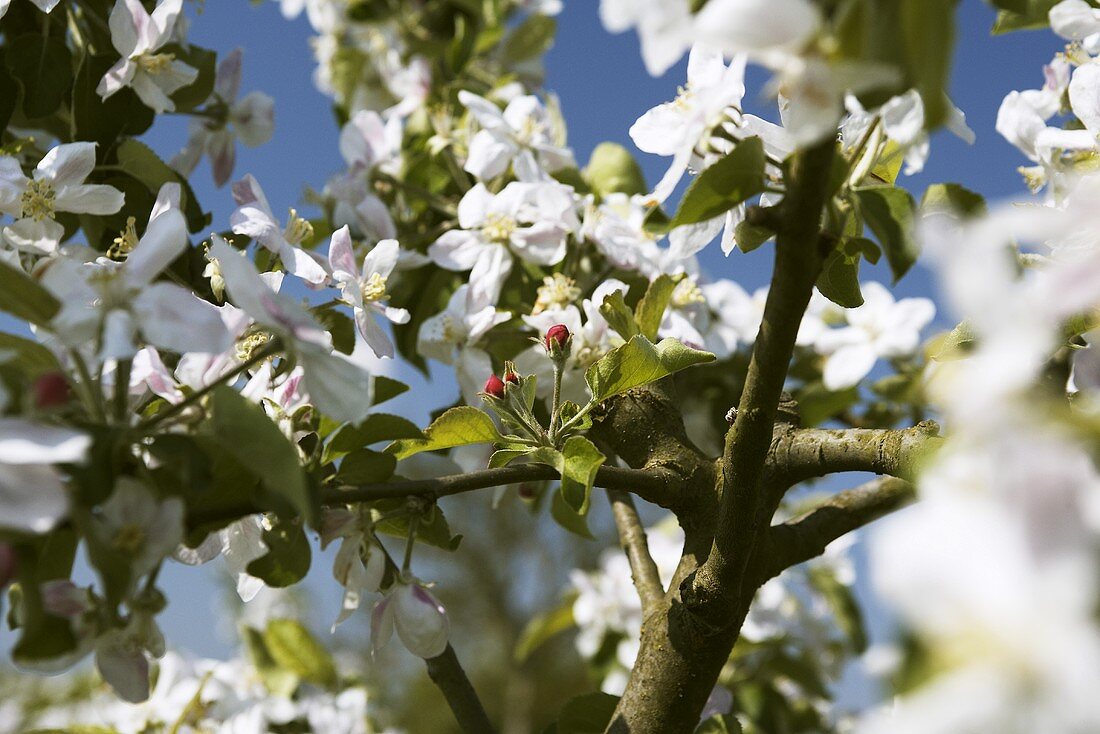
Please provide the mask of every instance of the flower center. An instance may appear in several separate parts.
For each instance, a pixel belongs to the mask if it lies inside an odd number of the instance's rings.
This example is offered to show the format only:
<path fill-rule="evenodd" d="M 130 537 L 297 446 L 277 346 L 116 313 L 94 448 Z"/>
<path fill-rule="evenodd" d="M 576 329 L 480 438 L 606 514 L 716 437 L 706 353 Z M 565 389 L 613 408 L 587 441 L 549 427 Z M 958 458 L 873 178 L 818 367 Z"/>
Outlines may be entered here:
<path fill-rule="evenodd" d="M 121 231 L 118 237 L 114 238 L 113 243 L 109 248 L 106 254 L 110 258 L 117 261 L 124 261 L 134 249 L 138 243 L 138 238 L 136 234 L 136 218 L 130 215 L 127 220 L 125 229 Z"/>
<path fill-rule="evenodd" d="M 140 69 L 151 75 L 159 75 L 168 71 L 175 58 L 174 54 L 170 53 L 162 53 L 160 54 L 143 54 L 137 57 L 135 60 Z"/>
<path fill-rule="evenodd" d="M 309 221 L 299 216 L 297 212 L 294 208 L 290 208 L 287 226 L 284 232 L 284 237 L 291 245 L 297 245 L 304 241 L 313 239 L 314 231 L 313 227 Z"/>
<path fill-rule="evenodd" d="M 118 529 L 111 541 L 112 547 L 121 552 L 130 555 L 136 554 L 140 551 L 146 540 L 146 532 L 141 526 L 134 524 L 127 524 Z"/>
<path fill-rule="evenodd" d="M 442 318 L 442 337 L 444 342 L 458 346 L 461 346 L 465 339 L 465 331 L 457 324 L 452 316 L 448 314 L 444 314 Z"/>
<path fill-rule="evenodd" d="M 386 295 L 386 286 L 387 282 L 386 278 L 378 273 L 373 273 L 361 286 L 361 292 L 364 303 L 368 303 L 381 300 Z"/>
<path fill-rule="evenodd" d="M 694 103 L 693 101 L 695 94 L 690 85 L 690 84 L 677 87 L 677 94 L 672 103 L 673 107 L 678 111 L 686 111 L 692 107 Z"/>
<path fill-rule="evenodd" d="M 29 182 L 21 197 L 22 217 L 29 217 L 37 221 L 41 221 L 46 218 L 53 219 L 55 215 L 55 205 L 56 193 L 51 183 L 45 180 L 35 180 Z"/>
<path fill-rule="evenodd" d="M 520 128 L 516 132 L 515 137 L 518 143 L 522 145 L 530 145 L 542 131 L 542 126 L 539 121 L 532 117 L 528 117 L 523 122 Z"/>
<path fill-rule="evenodd" d="M 693 278 L 685 277 L 675 287 L 670 300 L 672 304 L 675 308 L 684 308 L 697 303 L 702 303 L 705 299 L 701 290 L 695 282 Z"/>
<path fill-rule="evenodd" d="M 581 296 L 581 290 L 575 285 L 575 280 L 560 273 L 555 273 L 550 276 L 543 278 L 543 284 L 537 289 L 537 299 L 531 314 L 537 314 L 550 309 L 562 309 L 574 302 Z"/>
<path fill-rule="evenodd" d="M 257 350 L 261 349 L 270 342 L 272 338 L 271 334 L 264 331 L 253 331 L 240 338 L 236 345 L 236 355 L 237 359 L 243 362 L 249 360 Z"/>
<path fill-rule="evenodd" d="M 489 241 L 499 244 L 507 244 L 515 230 L 517 225 L 515 220 L 503 214 L 492 213 L 487 216 L 485 223 L 482 228 L 482 232 Z"/>

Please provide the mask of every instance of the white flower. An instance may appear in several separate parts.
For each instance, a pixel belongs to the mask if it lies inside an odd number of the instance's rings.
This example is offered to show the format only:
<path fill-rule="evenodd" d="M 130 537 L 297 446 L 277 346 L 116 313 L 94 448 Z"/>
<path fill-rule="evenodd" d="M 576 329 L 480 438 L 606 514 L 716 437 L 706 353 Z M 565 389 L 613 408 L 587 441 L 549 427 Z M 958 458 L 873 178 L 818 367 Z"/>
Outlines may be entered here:
<path fill-rule="evenodd" d="M 114 490 L 97 515 L 92 531 L 101 543 L 121 554 L 130 564 L 132 582 L 150 572 L 183 541 L 184 504 L 180 498 L 174 496 L 160 501 L 145 485 L 125 476 L 117 481 Z"/>
<path fill-rule="evenodd" d="M 469 282 L 475 297 L 494 303 L 498 300 L 502 286 L 512 268 L 514 256 L 541 265 L 552 265 L 561 261 L 566 252 L 566 239 L 569 232 L 578 228 L 574 206 L 574 195 L 571 188 L 553 183 L 531 183 L 511 182 L 498 194 L 494 195 L 482 184 L 477 184 L 464 195 L 458 206 L 459 229 L 446 232 L 429 247 L 428 254 L 437 265 L 446 269 L 460 271 L 470 270 Z"/>
<path fill-rule="evenodd" d="M 478 405 L 478 395 L 492 369 L 492 363 L 488 353 L 478 346 L 483 337 L 495 326 L 509 320 L 511 313 L 499 311 L 483 294 L 479 295 L 467 284 L 463 284 L 452 294 L 444 311 L 425 320 L 420 326 L 417 341 L 417 351 L 424 356 L 454 366 L 462 395 L 469 405 Z"/>
<path fill-rule="evenodd" d="M 687 0 L 600 0 L 600 17 L 605 28 L 612 33 L 620 33 L 636 26 L 641 44 L 641 54 L 647 70 L 652 76 L 660 76 L 680 59 L 693 40 L 692 14 Z"/>
<path fill-rule="evenodd" d="M 124 197 L 121 191 L 111 186 L 83 183 L 95 167 L 95 143 L 81 142 L 59 145 L 50 150 L 37 165 L 31 179 L 24 176 L 17 160 L 8 156 L 0 157 L 0 211 L 18 218 L 16 222 L 4 228 L 3 237 L 8 244 L 25 251 L 40 255 L 55 253 L 65 229 L 55 218 L 58 212 L 104 215 L 116 213 L 122 208 Z"/>
<path fill-rule="evenodd" d="M 1051 28 L 1058 35 L 1068 40 L 1081 42 L 1082 46 L 1087 53 L 1094 54 L 1100 52 L 1100 11 L 1084 0 L 1063 0 L 1050 9 L 1048 16 Z"/>
<path fill-rule="evenodd" d="M 247 235 L 280 257 L 287 271 L 314 285 L 324 283 L 329 275 L 313 255 L 298 246 L 313 236 L 313 227 L 292 208 L 289 213 L 286 227 L 281 229 L 258 182 L 250 174 L 232 185 L 233 195 L 238 207 L 229 219 L 234 233 Z"/>
<path fill-rule="evenodd" d="M 119 239 L 118 253 L 127 257 L 123 264 L 103 259 L 95 264 L 81 264 L 68 257 L 55 258 L 47 267 L 41 279 L 44 286 L 60 299 L 62 307 L 49 326 L 69 347 L 80 347 L 89 343 L 97 345 L 100 359 L 127 359 L 134 356 L 142 342 L 177 352 L 220 352 L 230 347 L 230 338 L 215 307 L 177 284 L 153 280 L 189 247 L 185 220 L 179 208 L 180 189 L 178 184 L 170 183 L 163 186 L 151 212 L 148 226 L 139 241 L 131 226 Z"/>
<path fill-rule="evenodd" d="M 586 206 L 584 220 L 580 234 L 594 242 L 602 255 L 615 267 L 626 270 L 640 270 L 645 261 L 654 259 L 657 255 L 657 237 L 645 230 L 643 222 L 650 209 L 646 204 L 647 197 L 639 195 L 629 196 L 623 193 L 615 192 L 605 196 L 597 208 L 590 203 Z"/>
<path fill-rule="evenodd" d="M 906 298 L 896 302 L 892 294 L 881 284 L 870 282 L 862 285 L 864 305 L 845 311 L 848 327 L 828 331 L 820 335 L 816 344 L 817 350 L 827 355 L 823 369 L 823 382 L 827 389 L 835 391 L 854 386 L 869 373 L 878 359 L 906 356 L 916 350 L 920 342 L 920 332 L 934 317 L 935 307 L 928 298 Z"/>
<path fill-rule="evenodd" d="M 511 162 L 517 180 L 528 182 L 550 181 L 548 173 L 575 165 L 571 151 L 555 142 L 562 135 L 555 127 L 552 119 L 539 99 L 532 95 L 518 96 L 509 101 L 503 112 L 491 101 L 464 90 L 459 92 L 459 99 L 477 120 L 482 129 L 471 140 L 465 169 L 480 180 L 486 181 L 503 174 Z"/>
<path fill-rule="evenodd" d="M 235 165 L 236 151 L 235 141 L 239 138 L 246 146 L 255 147 L 270 141 L 274 131 L 274 100 L 267 94 L 255 90 L 238 100 L 242 66 L 242 49 L 235 49 L 220 62 L 216 74 L 212 101 L 227 107 L 225 124 L 217 123 L 201 118 L 192 119 L 189 129 L 189 138 L 184 148 L 171 161 L 172 167 L 186 176 L 192 173 L 204 153 L 209 156 L 215 185 L 223 186 L 231 176 Z"/>
<path fill-rule="evenodd" d="M 349 225 L 369 239 L 393 239 L 396 235 L 395 225 L 386 206 L 373 192 L 371 173 L 376 169 L 391 175 L 397 175 L 401 166 L 403 127 L 401 119 L 395 116 L 385 120 L 375 111 L 360 110 L 340 129 L 339 148 L 349 170 L 329 180 L 324 192 L 334 203 L 332 218 L 333 226 Z"/>
<path fill-rule="evenodd" d="M 224 528 L 208 534 L 201 544 L 194 548 L 181 545 L 175 549 L 174 559 L 189 565 L 200 565 L 220 556 L 224 559 L 227 570 L 236 580 L 236 591 L 244 603 L 251 602 L 265 586 L 262 580 L 247 573 L 249 563 L 265 555 L 269 549 L 262 539 L 265 523 L 261 515 L 250 515 L 233 522 Z"/>
<path fill-rule="evenodd" d="M 387 306 L 387 280 L 397 263 L 399 248 L 397 241 L 390 239 L 379 242 L 364 258 L 361 271 L 356 263 L 348 227 L 344 226 L 333 233 L 330 244 L 329 259 L 333 281 L 340 290 L 344 301 L 353 307 L 354 319 L 359 331 L 377 357 L 394 357 L 394 348 L 392 343 L 374 319 L 375 314 L 383 316 L 394 323 L 403 324 L 409 321 L 410 316 L 407 310 Z"/>
<path fill-rule="evenodd" d="M 821 11 L 809 0 L 709 0 L 696 17 L 696 32 L 702 41 L 717 47 L 727 54 L 747 53 L 766 62 L 777 54 L 793 54 L 801 50 L 818 31 L 822 22 Z"/>
<path fill-rule="evenodd" d="M 102 77 L 96 91 L 104 100 L 126 87 L 131 87 L 144 104 L 159 114 L 176 109 L 170 97 L 175 91 L 194 82 L 198 75 L 197 70 L 176 59 L 172 53 L 156 53 L 160 48 L 171 41 L 176 22 L 181 12 L 182 0 L 161 0 L 150 15 L 138 0 L 117 0 L 109 19 L 112 43 L 122 58 Z"/>
<path fill-rule="evenodd" d="M 333 350 L 330 336 L 302 306 L 270 288 L 257 271 L 253 263 L 215 234 L 210 252 L 218 260 L 229 294 L 240 307 L 260 325 L 282 339 L 285 346 L 303 368 L 306 389 L 314 405 L 323 413 L 338 421 L 359 422 L 369 413 L 373 394 L 370 374 Z"/>
<path fill-rule="evenodd" d="M 341 543 L 333 563 L 333 577 L 345 589 L 340 613 L 332 626 L 333 630 L 360 607 L 363 592 L 379 592 L 385 569 L 385 555 L 367 533 L 366 523 L 371 519 L 361 511 L 341 508 L 324 508 L 322 516 L 321 539 L 322 550 L 336 538 L 341 538 Z"/>
<path fill-rule="evenodd" d="M 443 653 L 448 646 L 449 623 L 446 611 L 442 605 L 424 586 L 417 582 L 408 583 L 398 582 L 373 606 L 371 624 L 371 649 L 376 653 L 391 639 L 395 628 L 399 638 L 408 650 L 419 657 L 426 659 L 437 657 Z"/>
<path fill-rule="evenodd" d="M 90 437 L 73 429 L 38 424 L 15 418 L 1 418 L 0 423 L 0 527 L 11 530 L 35 533 L 46 533 L 68 514 L 69 494 L 58 471 L 51 464 L 83 462 L 91 445 Z"/>

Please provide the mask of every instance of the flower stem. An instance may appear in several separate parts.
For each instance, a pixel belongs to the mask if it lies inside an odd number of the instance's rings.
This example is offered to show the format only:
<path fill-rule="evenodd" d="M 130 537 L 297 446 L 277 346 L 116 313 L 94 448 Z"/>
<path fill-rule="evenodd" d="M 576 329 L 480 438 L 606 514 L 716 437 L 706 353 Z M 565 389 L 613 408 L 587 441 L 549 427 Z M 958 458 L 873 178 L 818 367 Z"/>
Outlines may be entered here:
<path fill-rule="evenodd" d="M 554 362 L 553 390 L 550 425 L 549 432 L 551 443 L 554 443 L 558 433 L 559 425 L 561 421 L 560 411 L 561 407 L 561 386 L 563 375 L 562 364 L 558 361 Z"/>
<path fill-rule="evenodd" d="M 143 434 L 168 419 L 174 417 L 201 400 L 218 386 L 224 383 L 228 383 L 252 367 L 282 350 L 282 344 L 276 339 L 263 348 L 254 353 L 250 358 L 225 375 L 221 379 L 203 387 L 188 396 L 183 400 L 156 414 L 138 425 L 136 430 Z"/>
<path fill-rule="evenodd" d="M 132 359 L 124 359 L 116 362 L 113 408 L 115 420 L 120 423 L 126 422 L 129 402 L 129 388 L 132 366 Z"/>
<path fill-rule="evenodd" d="M 69 350 L 70 357 L 78 373 L 81 390 L 87 408 L 93 419 L 104 422 L 106 421 L 106 414 L 98 384 L 93 379 L 86 362 L 76 349 Z"/>
<path fill-rule="evenodd" d="M 408 534 L 401 570 L 401 575 L 406 578 L 410 572 L 411 562 L 413 550 L 415 543 L 416 532 L 418 527 L 420 518 L 418 514 L 410 517 Z"/>

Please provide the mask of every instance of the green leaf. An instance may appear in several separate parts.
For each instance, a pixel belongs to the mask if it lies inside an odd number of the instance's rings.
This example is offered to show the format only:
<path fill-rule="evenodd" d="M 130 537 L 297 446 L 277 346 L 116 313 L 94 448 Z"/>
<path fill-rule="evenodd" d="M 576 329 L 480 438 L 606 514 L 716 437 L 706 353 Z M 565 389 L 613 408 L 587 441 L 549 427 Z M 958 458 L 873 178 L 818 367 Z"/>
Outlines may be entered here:
<path fill-rule="evenodd" d="M 624 339 L 629 339 L 639 333 L 635 317 L 625 303 L 622 290 L 617 290 L 605 296 L 603 303 L 599 305 L 599 310 L 611 328 L 615 331 Z"/>
<path fill-rule="evenodd" d="M 628 149 L 618 143 L 610 142 L 603 142 L 595 147 L 583 172 L 584 178 L 594 192 L 605 198 L 611 193 L 623 193 L 629 195 L 642 195 L 648 191 L 644 176 L 640 166 Z"/>
<path fill-rule="evenodd" d="M 0 310 L 22 320 L 38 326 L 47 326 L 60 309 L 60 302 L 44 287 L 21 271 L 0 260 Z"/>
<path fill-rule="evenodd" d="M 386 450 L 393 454 L 400 460 L 421 452 L 439 450 L 464 445 L 482 443 L 496 443 L 502 439 L 489 414 L 470 406 L 460 406 L 449 409 L 441 415 L 425 430 L 423 439 L 405 439 L 394 442 Z"/>
<path fill-rule="evenodd" d="M 568 597 L 558 606 L 542 613 L 531 619 L 524 628 L 519 637 L 513 655 L 516 662 L 522 664 L 538 649 L 550 639 L 575 625 L 573 614 L 573 605 L 575 598 L 574 594 Z"/>
<path fill-rule="evenodd" d="M 924 103 L 925 113 L 925 128 L 936 129 L 946 121 L 949 109 L 947 95 L 955 34 L 955 15 L 957 0 L 901 0 L 900 16 L 902 37 L 908 68 L 913 86 L 918 90 Z"/>
<path fill-rule="evenodd" d="M 634 317 L 641 334 L 651 341 L 656 340 L 658 330 L 677 284 L 684 278 L 683 274 L 672 275 L 662 274 L 650 283 L 644 295 L 637 305 L 635 310 Z M 631 337 L 623 335 L 625 339 Z"/>
<path fill-rule="evenodd" d="M 23 90 L 22 105 L 23 114 L 30 119 L 45 117 L 58 109 L 69 95 L 73 79 L 71 54 L 63 37 L 47 36 L 37 33 L 19 35 L 10 41 L 5 58 L 8 69 Z"/>
<path fill-rule="evenodd" d="M 950 332 L 935 340 L 935 346 L 929 358 L 936 361 L 950 361 L 964 357 L 973 349 L 977 342 L 977 336 L 971 326 L 965 321 L 960 323 Z"/>
<path fill-rule="evenodd" d="M 282 668 L 272 656 L 265 643 L 263 633 L 256 629 L 248 626 L 242 626 L 241 634 L 245 647 L 246 655 L 259 675 L 261 681 L 268 692 L 275 696 L 289 698 L 298 687 L 300 680 L 298 675 L 292 671 Z"/>
<path fill-rule="evenodd" d="M 860 653 L 866 650 L 868 642 L 862 612 L 851 588 L 840 582 L 832 571 L 825 568 L 812 566 L 808 568 L 810 582 L 826 600 L 840 629 L 845 635 L 855 652 Z"/>
<path fill-rule="evenodd" d="M 36 342 L 11 334 L 0 332 L 0 355 L 8 354 L 10 358 L 4 359 L 0 358 L 0 363 L 14 366 L 32 380 L 45 373 L 62 371 L 62 369 L 53 352 Z"/>
<path fill-rule="evenodd" d="M 334 302 L 315 309 L 311 311 L 323 328 L 331 334 L 333 346 L 339 352 L 350 355 L 354 349 L 356 329 L 354 322 L 350 316 L 346 313 Z"/>
<path fill-rule="evenodd" d="M 310 526 L 317 527 L 320 505 L 312 492 L 300 463 L 297 450 L 259 405 L 249 401 L 228 385 L 220 385 L 212 391 L 211 400 L 212 418 L 212 432 L 223 448 L 260 480 L 269 498 L 280 506 L 279 511 L 298 513 Z"/>
<path fill-rule="evenodd" d="M 267 553 L 249 563 L 246 570 L 248 574 L 262 580 L 269 586 L 277 588 L 284 588 L 299 582 L 308 572 L 311 562 L 311 545 L 300 523 L 277 521 L 270 530 L 265 530 L 262 534 L 262 539 L 268 549 Z"/>
<path fill-rule="evenodd" d="M 765 186 L 765 156 L 763 144 L 759 138 L 753 137 L 741 141 L 733 151 L 702 171 L 687 190 L 671 223 L 672 228 L 709 220 L 722 214 L 750 197 L 763 191 Z"/>
<path fill-rule="evenodd" d="M 408 391 L 410 386 L 392 378 L 377 374 L 374 378 L 373 400 L 372 405 L 378 405 L 394 398 Z"/>
<path fill-rule="evenodd" d="M 875 186 L 854 189 L 863 218 L 877 238 L 885 253 L 896 284 L 915 262 L 919 254 L 919 247 L 913 235 L 915 204 L 909 193 L 902 189 L 891 186 Z"/>
<path fill-rule="evenodd" d="M 561 476 L 560 489 L 552 499 L 551 514 L 565 528 L 586 538 L 592 538 L 585 519 L 589 509 L 591 489 L 597 472 L 606 459 L 588 439 L 581 436 L 571 436 L 565 443 L 560 451 L 546 447 L 537 449 L 529 455 L 533 462 L 548 464 L 555 467 Z"/>
<path fill-rule="evenodd" d="M 281 667 L 292 672 L 303 680 L 325 688 L 334 688 L 338 682 L 338 675 L 332 657 L 324 647 L 299 621 L 291 619 L 274 619 L 269 621 L 263 633 L 263 640 L 273 660 Z"/>
<path fill-rule="evenodd" d="M 516 459 L 530 454 L 534 449 L 527 447 L 516 449 L 503 449 L 495 451 L 490 457 L 488 464 L 488 468 L 498 468 L 506 466 Z"/>
<path fill-rule="evenodd" d="M 510 66 L 522 61 L 542 55 L 552 45 L 557 28 L 556 20 L 552 17 L 540 14 L 534 13 L 513 30 L 504 43 L 502 55 L 502 61 L 505 66 Z"/>
<path fill-rule="evenodd" d="M 1049 11 L 1061 0 L 992 0 L 992 4 L 1001 9 L 997 16 L 992 32 L 997 35 L 1019 30 L 1031 30 L 1049 27 Z"/>
<path fill-rule="evenodd" d="M 711 353 L 689 348 L 675 339 L 667 338 L 655 345 L 640 334 L 613 350 L 589 367 L 584 376 L 594 399 L 598 402 L 636 387 L 651 383 L 690 366 L 713 361 L 715 357 Z"/>
<path fill-rule="evenodd" d="M 825 259 L 821 273 L 816 283 L 818 290 L 831 301 L 845 308 L 855 308 L 862 305 L 864 300 L 861 294 L 859 283 L 859 257 L 848 257 L 839 247 L 829 254 Z"/>
<path fill-rule="evenodd" d="M 134 139 L 126 139 L 119 144 L 116 150 L 117 164 L 122 171 L 139 181 L 155 196 L 163 184 L 173 182 L 181 184 L 181 207 L 187 220 L 190 231 L 194 232 L 208 225 L 210 221 L 210 215 L 203 212 L 188 182 L 166 163 L 160 159 L 154 151 L 142 142 Z"/>
<path fill-rule="evenodd" d="M 417 541 L 449 551 L 456 551 L 462 541 L 462 535 L 453 535 L 445 517 L 438 505 L 433 505 L 430 509 L 420 515 L 416 531 Z M 382 521 L 376 525 L 377 532 L 404 539 L 408 537 L 410 517 L 406 515 Z M 405 498 L 393 498 L 371 503 L 372 510 L 380 514 L 385 514 L 405 508 Z"/>
<path fill-rule="evenodd" d="M 986 211 L 986 204 L 984 199 L 981 195 L 955 183 L 938 183 L 928 187 L 923 195 L 920 206 L 922 214 L 937 212 L 945 212 L 969 217 L 983 215 Z"/>
<path fill-rule="evenodd" d="M 332 433 L 324 451 L 323 463 L 327 463 L 358 449 L 383 441 L 391 441 L 399 439 L 424 439 L 424 434 L 415 424 L 404 418 L 394 415 L 382 413 L 373 413 L 358 425 L 345 424 Z"/>
<path fill-rule="evenodd" d="M 739 721 L 733 714 L 717 714 L 701 722 L 695 730 L 694 734 L 741 734 L 743 730 Z"/>
<path fill-rule="evenodd" d="M 602 734 L 612 719 L 620 697 L 601 692 L 595 692 L 573 698 L 562 707 L 557 723 L 557 734 Z"/>
<path fill-rule="evenodd" d="M 757 249 L 775 236 L 774 232 L 764 227 L 753 225 L 748 222 L 743 220 L 736 225 L 735 232 L 735 239 L 737 247 L 742 253 L 747 253 Z"/>
<path fill-rule="evenodd" d="M 393 454 L 374 451 L 366 448 L 362 448 L 352 452 L 343 458 L 336 475 L 336 480 L 342 484 L 349 485 L 355 485 L 385 482 L 393 475 L 397 459 Z"/>
<path fill-rule="evenodd" d="M 809 427 L 819 425 L 858 403 L 860 398 L 858 388 L 854 387 L 839 391 L 830 391 L 820 382 L 813 382 L 798 392 L 798 407 L 802 425 Z"/>

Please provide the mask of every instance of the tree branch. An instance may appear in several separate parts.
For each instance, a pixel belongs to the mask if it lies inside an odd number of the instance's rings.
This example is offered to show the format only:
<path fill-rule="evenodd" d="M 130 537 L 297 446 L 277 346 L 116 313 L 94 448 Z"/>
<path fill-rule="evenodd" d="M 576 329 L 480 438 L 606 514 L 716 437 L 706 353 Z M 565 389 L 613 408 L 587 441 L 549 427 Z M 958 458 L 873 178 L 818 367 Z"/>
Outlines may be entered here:
<path fill-rule="evenodd" d="M 452 646 L 449 644 L 441 655 L 425 661 L 429 676 L 443 694 L 462 730 L 468 734 L 492 734 L 495 730 L 488 717 L 474 688 L 457 658 Z"/>
<path fill-rule="evenodd" d="M 630 494 L 622 490 L 607 490 L 622 549 L 626 554 L 630 565 L 633 581 L 641 600 L 644 616 L 659 602 L 664 593 L 657 565 L 649 551 L 646 534 Z"/>
<path fill-rule="evenodd" d="M 769 528 L 759 547 L 760 566 L 752 583 L 759 585 L 790 567 L 821 555 L 828 544 L 840 537 L 906 505 L 915 499 L 915 488 L 909 482 L 891 477 L 873 480 L 860 486 L 834 495 L 800 517 Z"/>

